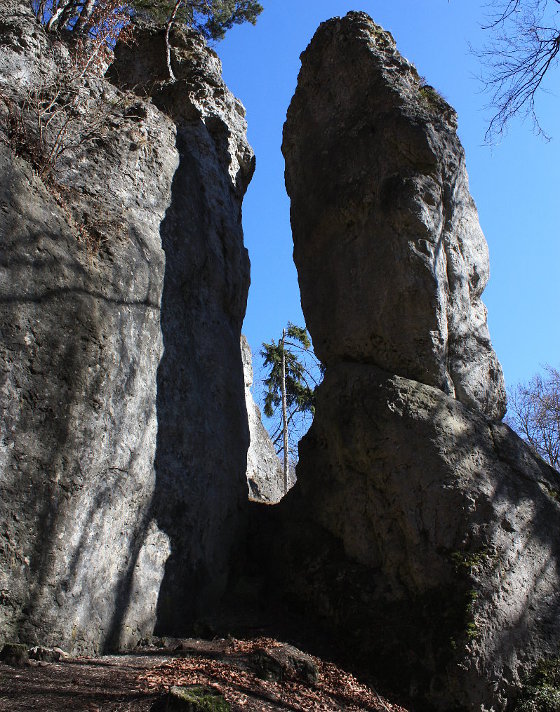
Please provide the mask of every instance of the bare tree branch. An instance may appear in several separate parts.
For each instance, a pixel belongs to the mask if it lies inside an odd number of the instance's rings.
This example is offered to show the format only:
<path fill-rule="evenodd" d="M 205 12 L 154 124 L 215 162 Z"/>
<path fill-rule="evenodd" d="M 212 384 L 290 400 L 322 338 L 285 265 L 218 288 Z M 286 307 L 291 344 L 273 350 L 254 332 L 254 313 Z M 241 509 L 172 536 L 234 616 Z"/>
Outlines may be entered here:
<path fill-rule="evenodd" d="M 560 469 L 560 371 L 547 365 L 544 370 L 544 375 L 536 375 L 526 384 L 521 384 L 509 392 L 509 404 L 507 422 L 530 446 L 535 452 L 556 469 Z"/>
<path fill-rule="evenodd" d="M 492 142 L 503 133 L 511 119 L 516 116 L 530 119 L 536 132 L 546 138 L 550 138 L 541 125 L 536 109 L 536 99 L 545 79 L 558 63 L 560 48 L 560 0 L 495 0 L 489 4 L 490 16 L 488 23 L 482 28 L 490 32 L 490 40 L 481 49 L 472 51 L 482 60 L 483 68 L 481 80 L 490 97 L 489 107 L 494 111 L 486 133 L 487 141 Z"/>

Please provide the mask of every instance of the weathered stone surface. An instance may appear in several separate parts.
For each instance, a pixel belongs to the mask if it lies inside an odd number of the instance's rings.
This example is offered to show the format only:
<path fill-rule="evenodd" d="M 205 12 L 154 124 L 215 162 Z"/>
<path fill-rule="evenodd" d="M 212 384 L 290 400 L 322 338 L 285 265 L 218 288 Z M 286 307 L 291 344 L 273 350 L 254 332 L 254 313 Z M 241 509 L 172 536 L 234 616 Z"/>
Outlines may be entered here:
<path fill-rule="evenodd" d="M 281 644 L 276 646 L 267 648 L 263 647 L 255 650 L 249 657 L 249 664 L 255 671 L 256 675 L 262 679 L 278 682 L 285 680 L 303 681 L 312 684 L 318 681 L 318 668 L 313 658 L 293 646 L 286 644 Z"/>
<path fill-rule="evenodd" d="M 249 499 L 256 502 L 277 503 L 284 495 L 283 470 L 270 437 L 262 422 L 260 410 L 254 400 L 250 389 L 253 383 L 253 374 L 251 350 L 246 338 L 241 335 L 241 350 L 243 363 L 245 384 L 245 396 L 248 418 L 250 438 L 249 448 L 247 454 L 247 482 L 249 490 Z"/>
<path fill-rule="evenodd" d="M 453 110 L 419 83 L 415 70 L 396 51 L 392 38 L 361 12 L 323 24 L 303 56 L 299 84 L 288 115 L 284 141 L 297 263 L 305 315 L 317 352 L 327 365 L 325 379 L 318 391 L 314 424 L 300 445 L 297 485 L 273 512 L 263 513 L 261 538 L 273 551 L 275 586 L 336 639 L 342 655 L 412 698 L 418 710 L 511 710 L 523 674 L 540 659 L 558 655 L 560 647 L 560 547 L 555 533 L 560 525 L 558 474 L 535 456 L 507 426 L 498 422 L 504 407 L 502 374 L 489 342 L 480 295 L 489 270 L 486 248 L 467 188 L 463 152 L 455 134 Z"/>
<path fill-rule="evenodd" d="M 229 137 L 227 145 L 214 138 L 201 117 L 176 121 L 132 94 L 124 94 L 105 80 L 91 78 L 83 91 L 107 112 L 102 135 L 85 150 L 71 149 L 62 155 L 52 179 L 42 182 L 24 159 L 14 156 L 0 140 L 0 346 L 1 374 L 0 491 L 0 638 L 60 646 L 72 652 L 95 651 L 110 646 L 132 644 L 158 627 L 186 627 L 197 614 L 199 600 L 207 604 L 219 596 L 228 573 L 228 558 L 241 524 L 246 493 L 245 460 L 248 439 L 239 338 L 248 284 L 248 260 L 242 241 L 239 204 L 253 165 L 239 112 L 230 131 L 225 109 L 220 130 Z M 55 56 L 64 49 L 52 43 L 32 17 L 27 1 L 7 0 L 0 9 L 0 91 L 19 106 L 28 90 L 53 77 Z M 209 103 L 219 78 L 213 73 L 197 78 L 211 87 L 201 101 L 212 116 L 219 114 Z M 4 139 L 6 110 L 1 101 L 0 138 Z M 225 103 L 233 108 L 235 101 L 221 83 Z M 238 144 L 239 156 L 228 151 Z"/>
<path fill-rule="evenodd" d="M 239 209 L 235 198 L 242 198 L 254 172 L 255 157 L 246 137 L 245 109 L 239 100 L 230 93 L 221 76 L 222 68 L 217 54 L 206 45 L 201 35 L 187 28 L 174 27 L 170 34 L 173 73 L 178 80 L 170 83 L 165 58 L 164 30 L 151 24 L 137 21 L 134 28 L 135 44 L 117 44 L 113 63 L 107 74 L 118 86 L 152 98 L 155 104 L 182 126 L 184 140 L 193 139 L 192 130 L 203 128 L 212 150 L 207 151 L 203 142 L 196 154 L 201 163 L 201 171 L 219 177 L 219 189 L 226 183 L 234 190 L 229 202 Z M 232 291 L 231 312 L 244 314 L 246 298 L 241 291 Z M 245 249 L 227 255 L 241 263 L 239 268 L 248 280 L 248 263 Z M 211 195 L 207 198 L 210 203 L 217 198 Z M 225 169 L 227 176 L 220 175 Z"/>
<path fill-rule="evenodd" d="M 491 423 L 435 388 L 385 373 L 369 365 L 341 364 L 328 368 L 325 380 L 319 389 L 315 422 L 300 446 L 297 486 L 282 504 L 285 530 L 275 534 L 276 546 L 281 550 L 279 572 L 286 593 L 335 627 L 350 655 L 402 691 L 427 703 L 429 709 L 503 709 L 524 671 L 540 658 L 556 654 L 560 640 L 560 576 L 558 568 L 560 545 L 553 533 L 560 524 L 559 486 L 556 472 L 534 456 L 505 424 Z"/>
<path fill-rule="evenodd" d="M 220 60 L 195 32 L 175 30 L 171 38 L 176 83 L 167 82 L 163 37 L 164 29 L 139 23 L 136 27 L 136 43 L 130 46 L 118 45 L 110 75 L 119 86 L 150 95 L 153 102 L 176 122 L 180 164 L 173 181 L 173 199 L 161 228 L 162 242 L 166 257 L 161 321 L 165 351 L 158 372 L 158 440 L 155 466 L 158 480 L 155 506 L 159 525 L 170 538 L 171 552 L 158 602 L 158 633 L 183 634 L 179 622 L 212 613 L 227 582 L 232 552 L 239 539 L 247 501 L 246 458 L 249 437 L 244 392 L 244 382 L 239 340 L 249 284 L 249 262 L 241 228 L 241 200 L 254 171 L 254 155 L 247 141 L 243 107 L 222 82 Z"/>
<path fill-rule="evenodd" d="M 456 133 L 456 112 L 430 87 L 424 87 L 414 67 L 397 52 L 393 38 L 363 13 L 351 13 L 323 24 L 302 56 L 302 67 L 285 126 L 283 148 L 286 161 L 286 185 L 291 198 L 294 251 L 305 315 L 317 355 L 326 365 L 340 361 L 366 362 L 436 387 L 497 420 L 505 414 L 505 393 L 501 369 L 490 343 L 481 295 L 489 274 L 487 247 L 469 191 L 463 151 Z"/>
<path fill-rule="evenodd" d="M 170 185 L 178 162 L 173 123 L 148 106 L 145 120 L 128 119 L 116 108 L 105 143 L 81 158 L 79 171 L 69 155 L 61 163 L 58 174 L 61 185 L 71 187 L 72 193 L 60 197 L 36 176 L 30 166 L 0 145 L 1 314 L 2 408 L 0 503 L 1 539 L 0 588 L 2 592 L 0 636 L 76 650 L 95 650 L 121 637 L 120 623 L 125 613 L 129 580 L 148 530 L 155 479 L 153 468 L 156 434 L 156 371 L 161 354 L 160 303 L 164 264 L 159 228 L 170 200 Z M 12 81 L 13 70 L 32 76 L 40 63 L 36 44 L 17 46 L 10 41 L 2 45 L 2 91 L 20 102 L 26 87 Z M 138 127 L 146 133 L 151 147 L 145 153 L 131 150 L 123 137 Z M 81 238 L 74 215 L 96 230 L 101 248 L 93 253 Z M 33 37 L 41 32 L 30 13 L 21 12 L 13 34 Z M 100 81 L 92 83 L 90 91 L 101 101 L 114 99 L 118 92 Z M 45 78 L 54 72 L 47 40 L 42 36 L 41 70 Z M 165 546 L 155 561 L 155 578 L 162 581 Z M 142 594 L 157 599 L 157 587 Z"/>

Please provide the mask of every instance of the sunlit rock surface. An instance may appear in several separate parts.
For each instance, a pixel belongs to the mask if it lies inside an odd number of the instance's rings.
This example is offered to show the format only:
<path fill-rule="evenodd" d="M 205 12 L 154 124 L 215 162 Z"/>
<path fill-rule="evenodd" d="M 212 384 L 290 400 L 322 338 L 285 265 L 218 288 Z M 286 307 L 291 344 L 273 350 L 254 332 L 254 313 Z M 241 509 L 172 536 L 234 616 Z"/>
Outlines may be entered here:
<path fill-rule="evenodd" d="M 423 84 L 413 66 L 397 52 L 392 36 L 357 12 L 351 18 L 324 24 L 302 58 L 302 68 L 284 129 L 283 151 L 286 158 L 286 184 L 291 200 L 294 252 L 305 315 L 317 355 L 327 365 L 340 361 L 365 362 L 436 387 L 496 420 L 505 413 L 505 392 L 501 368 L 491 346 L 481 296 L 489 275 L 488 249 L 469 190 L 463 149 L 456 134 L 456 112 L 430 87 Z"/>
<path fill-rule="evenodd" d="M 249 426 L 250 442 L 247 454 L 247 481 L 249 493 L 249 500 L 268 503 L 278 503 L 284 494 L 283 470 L 274 446 L 268 433 L 262 422 L 260 410 L 253 398 L 251 390 L 253 383 L 253 372 L 251 350 L 246 338 L 242 334 L 241 339 L 241 347 L 244 370 L 246 402 Z"/>
<path fill-rule="evenodd" d="M 314 423 L 300 446 L 297 484 L 269 518 L 272 579 L 291 606 L 333 637 L 341 656 L 411 699 L 418 710 L 504 710 L 513 704 L 521 677 L 536 661 L 557 654 L 560 643 L 560 609 L 558 476 L 500 421 L 505 405 L 502 373 L 490 344 L 481 294 L 488 277 L 488 254 L 468 187 L 454 111 L 432 89 L 422 84 L 414 67 L 398 54 L 392 37 L 361 12 L 322 24 L 304 54 L 296 93 L 288 112 L 283 147 L 303 310 L 317 353 L 326 365 L 326 377 L 318 390 Z"/>
<path fill-rule="evenodd" d="M 242 529 L 247 496 L 245 472 L 248 431 L 239 340 L 249 281 L 249 263 L 242 239 L 240 202 L 253 170 L 253 155 L 247 143 L 242 108 L 222 84 L 218 59 L 198 38 L 190 39 L 192 63 L 203 65 L 193 84 L 187 78 L 166 89 L 169 100 L 176 99 L 176 111 L 164 112 L 130 92 L 125 94 L 104 79 L 88 79 L 83 98 L 106 112 L 102 133 L 83 150 L 71 148 L 62 154 L 53 177 L 42 182 L 24 157 L 14 155 L 6 145 L 9 103 L 0 102 L 0 356 L 2 364 L 0 387 L 0 638 L 60 646 L 76 653 L 132 644 L 155 629 L 179 633 L 218 601 L 228 576 L 231 557 Z M 52 42 L 36 22 L 25 0 L 6 0 L 0 8 L 0 91 L 16 112 L 32 91 L 48 86 L 67 51 L 59 42 Z M 201 109 L 194 113 L 188 96 L 195 92 Z M 147 45 L 135 45 L 139 55 L 149 50 Z"/>

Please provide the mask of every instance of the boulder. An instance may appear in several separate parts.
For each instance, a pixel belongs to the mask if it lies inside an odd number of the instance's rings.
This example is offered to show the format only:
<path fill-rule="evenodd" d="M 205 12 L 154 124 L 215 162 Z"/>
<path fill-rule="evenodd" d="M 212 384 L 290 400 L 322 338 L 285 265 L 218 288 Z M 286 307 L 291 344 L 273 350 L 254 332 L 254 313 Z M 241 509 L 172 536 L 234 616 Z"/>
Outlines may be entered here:
<path fill-rule="evenodd" d="M 293 646 L 285 644 L 280 644 L 275 646 L 263 646 L 254 650 L 249 657 L 249 665 L 260 679 L 276 682 L 289 680 L 313 684 L 317 682 L 319 673 L 316 663 L 313 658 Z"/>

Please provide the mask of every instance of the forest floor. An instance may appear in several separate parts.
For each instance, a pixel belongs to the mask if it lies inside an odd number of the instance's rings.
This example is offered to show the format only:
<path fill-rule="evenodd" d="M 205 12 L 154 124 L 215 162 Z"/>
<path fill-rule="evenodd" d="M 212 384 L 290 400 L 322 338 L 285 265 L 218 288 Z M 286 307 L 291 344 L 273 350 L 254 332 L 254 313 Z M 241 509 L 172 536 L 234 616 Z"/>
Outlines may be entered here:
<path fill-rule="evenodd" d="M 67 710 L 78 712 L 146 712 L 165 708 L 166 695 L 172 686 L 202 685 L 219 691 L 229 703 L 232 712 L 319 711 L 336 711 L 407 712 L 404 708 L 390 702 L 379 695 L 372 687 L 362 684 L 354 677 L 333 664 L 305 654 L 290 646 L 269 638 L 246 640 L 230 638 L 210 641 L 201 639 L 165 640 L 162 645 L 140 648 L 136 654 L 106 656 L 95 658 L 69 658 L 51 663 L 32 660 L 23 667 L 11 667 L 0 662 L 0 712 L 56 712 Z"/>

